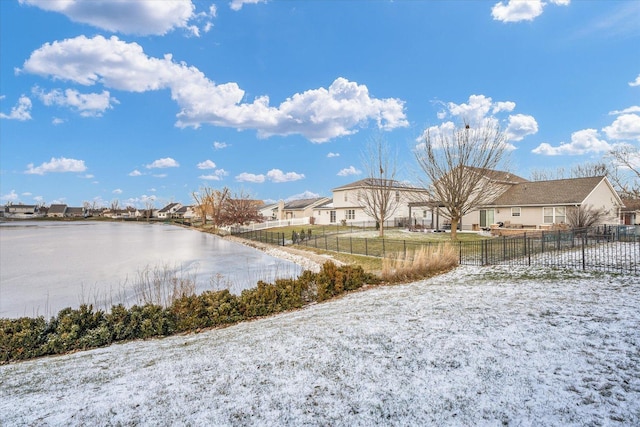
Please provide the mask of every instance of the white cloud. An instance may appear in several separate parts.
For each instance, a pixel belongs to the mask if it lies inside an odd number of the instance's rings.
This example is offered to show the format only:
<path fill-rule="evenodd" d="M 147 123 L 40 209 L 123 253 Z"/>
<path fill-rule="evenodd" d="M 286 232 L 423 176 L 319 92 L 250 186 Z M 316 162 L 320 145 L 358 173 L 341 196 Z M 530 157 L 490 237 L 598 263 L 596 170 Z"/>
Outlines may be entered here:
<path fill-rule="evenodd" d="M 209 160 L 205 160 L 205 161 L 198 163 L 197 166 L 198 169 L 214 169 L 216 168 L 216 164 L 213 161 Z"/>
<path fill-rule="evenodd" d="M 209 174 L 211 175 L 201 175 L 197 178 L 204 180 L 213 180 L 218 181 L 222 179 L 217 175 L 213 174 Z"/>
<path fill-rule="evenodd" d="M 633 140 L 640 141 L 640 115 L 634 114 L 622 114 L 616 118 L 616 120 L 609 126 L 602 129 L 605 134 L 611 139 L 616 140 Z"/>
<path fill-rule="evenodd" d="M 96 177 L 92 174 L 86 174 L 82 177 L 86 179 L 92 179 Z"/>
<path fill-rule="evenodd" d="M 198 178 L 206 180 L 212 180 L 219 181 L 223 179 L 223 177 L 228 175 L 228 172 L 223 169 L 218 169 L 212 174 L 206 175 L 202 175 Z"/>
<path fill-rule="evenodd" d="M 62 124 L 66 121 L 65 120 L 60 118 L 54 117 L 52 120 L 52 124 L 57 126 L 58 125 Z"/>
<path fill-rule="evenodd" d="M 632 106 L 622 110 L 616 110 L 609 112 L 609 115 L 617 115 L 631 113 L 640 113 L 640 106 Z"/>
<path fill-rule="evenodd" d="M 640 86 L 640 74 L 639 74 L 634 81 L 628 83 L 630 87 L 631 86 L 633 87 L 637 86 Z"/>
<path fill-rule="evenodd" d="M 47 93 L 34 87 L 33 93 L 47 106 L 56 105 L 65 107 L 69 107 L 79 112 L 82 117 L 100 117 L 107 109 L 111 109 L 113 104 L 119 103 L 116 98 L 111 97 L 109 92 L 82 94 L 77 91 L 72 89 L 68 89 L 64 91 L 57 89 Z"/>
<path fill-rule="evenodd" d="M 350 168 L 345 168 L 341 170 L 336 174 L 339 176 L 344 176 L 359 175 L 363 172 L 362 171 L 357 169 L 353 166 L 348 167 Z"/>
<path fill-rule="evenodd" d="M 108 39 L 101 36 L 90 38 L 79 36 L 75 38 L 46 44 L 32 53 L 21 71 L 87 85 L 101 84 L 106 87 L 124 91 L 137 92 L 165 89 L 170 89 L 172 99 L 176 101 L 179 107 L 177 126 L 197 128 L 203 124 L 241 129 L 255 129 L 259 137 L 299 134 L 314 142 L 324 142 L 334 138 L 356 133 L 359 128 L 374 120 L 380 129 L 387 130 L 408 126 L 403 101 L 393 98 L 381 99 L 371 97 L 366 86 L 339 77 L 327 88 L 318 88 L 295 94 L 277 106 L 269 106 L 269 96 L 256 97 L 252 102 L 243 102 L 246 93 L 235 83 L 215 84 L 196 68 L 173 62 L 170 54 L 161 59 L 146 56 L 141 46 L 135 43 L 127 43 L 114 36 Z"/>
<path fill-rule="evenodd" d="M 113 190 L 112 193 L 115 194 L 122 194 L 123 192 L 123 190 L 118 188 L 118 189 Z"/>
<path fill-rule="evenodd" d="M 273 169 L 267 172 L 267 176 L 272 182 L 279 183 L 295 181 L 300 180 L 305 178 L 305 175 L 294 172 L 283 173 L 283 171 L 277 169 Z"/>
<path fill-rule="evenodd" d="M 338 153 L 329 152 L 327 155 L 328 159 L 329 158 L 339 157 L 341 155 Z"/>
<path fill-rule="evenodd" d="M 231 9 L 235 11 L 240 11 L 244 4 L 253 4 L 264 3 L 267 1 L 265 0 L 232 0 L 229 4 Z"/>
<path fill-rule="evenodd" d="M 305 192 L 293 195 L 285 199 L 286 202 L 291 202 L 289 201 L 308 199 L 319 198 L 320 196 L 319 194 L 306 190 Z"/>
<path fill-rule="evenodd" d="M 167 1 L 147 0 L 125 1 L 104 0 L 76 1 L 26 0 L 19 0 L 20 3 L 35 6 L 45 10 L 63 14 L 73 21 L 91 25 L 108 31 L 128 34 L 151 35 L 163 35 L 176 28 L 186 28 L 188 22 L 193 16 L 194 6 L 191 0 L 179 0 Z"/>
<path fill-rule="evenodd" d="M 0 196 L 0 200 L 2 200 L 6 202 L 15 202 L 20 199 L 19 198 L 18 194 L 14 191 L 16 190 L 11 190 L 10 192 L 4 195 Z"/>
<path fill-rule="evenodd" d="M 228 147 L 228 144 L 223 142 L 215 142 L 213 143 L 213 147 L 216 151 L 217 150 L 223 149 Z"/>
<path fill-rule="evenodd" d="M 47 173 L 83 172 L 87 169 L 83 160 L 78 160 L 61 157 L 59 158 L 51 158 L 50 162 L 45 162 L 35 168 L 33 162 L 27 166 L 26 174 L 32 174 L 43 175 Z"/>
<path fill-rule="evenodd" d="M 32 103 L 30 99 L 23 95 L 19 99 L 17 105 L 12 108 L 10 114 L 0 113 L 0 119 L 6 119 L 23 121 L 30 120 L 31 116 L 30 112 L 32 107 Z"/>
<path fill-rule="evenodd" d="M 134 176 L 132 177 L 144 175 L 138 170 L 136 169 L 134 170 L 127 175 L 132 176 Z"/>
<path fill-rule="evenodd" d="M 570 0 L 550 0 L 546 2 L 542 0 L 508 0 L 506 3 L 501 1 L 495 4 L 492 9 L 492 15 L 494 20 L 505 22 L 531 21 L 541 15 L 545 6 L 550 3 L 552 4 L 565 6 L 569 5 Z"/>
<path fill-rule="evenodd" d="M 538 125 L 534 117 L 529 115 L 517 114 L 515 115 L 510 115 L 508 121 L 508 125 L 505 131 L 508 141 L 520 141 L 529 135 L 536 134 L 538 131 Z"/>
<path fill-rule="evenodd" d="M 179 167 L 179 163 L 172 158 L 168 157 L 167 158 L 163 158 L 156 160 L 150 164 L 146 165 L 146 168 L 150 169 L 153 168 L 162 168 Z"/>
<path fill-rule="evenodd" d="M 493 102 L 492 98 L 484 95 L 471 95 L 466 103 L 457 104 L 453 102 L 444 103 L 437 101 L 444 109 L 437 113 L 438 119 L 444 120 L 452 116 L 458 122 L 466 123 L 472 128 L 480 128 L 486 126 L 499 126 L 503 129 L 508 141 L 519 141 L 530 135 L 537 133 L 539 125 L 533 116 L 521 114 L 508 115 L 506 126 L 500 124 L 501 120 L 496 115 L 505 112 L 511 112 L 516 108 L 516 103 L 511 101 L 503 101 Z M 449 120 L 428 128 L 416 139 L 419 145 L 424 144 L 427 133 L 437 149 L 444 140 L 457 126 L 453 121 Z M 516 147 L 507 142 L 506 149 L 511 150 Z"/>
<path fill-rule="evenodd" d="M 504 102 L 497 102 L 493 104 L 493 106 L 492 113 L 495 114 L 503 111 L 510 112 L 514 110 L 516 106 L 516 103 L 511 101 L 508 101 Z"/>
<path fill-rule="evenodd" d="M 265 181 L 265 176 L 261 174 L 258 175 L 244 172 L 235 177 L 236 181 L 241 182 L 262 183 Z"/>
<path fill-rule="evenodd" d="M 165 178 L 169 175 L 165 174 L 153 174 L 152 176 L 156 178 Z"/>
<path fill-rule="evenodd" d="M 504 104 L 504 102 L 497 103 L 493 103 L 491 98 L 483 95 L 471 95 L 469 98 L 468 103 L 456 104 L 452 102 L 447 103 L 448 110 L 451 115 L 467 121 L 473 126 L 482 121 L 488 115 L 492 108 L 497 108 L 497 104 Z"/>
<path fill-rule="evenodd" d="M 599 153 L 608 152 L 612 147 L 609 143 L 603 140 L 599 139 L 599 135 L 597 129 L 586 129 L 572 133 L 571 138 L 571 142 L 567 143 L 562 143 L 558 146 L 553 146 L 547 143 L 542 143 L 532 151 L 532 153 L 552 156 L 559 155 L 581 155 L 591 153 Z"/>

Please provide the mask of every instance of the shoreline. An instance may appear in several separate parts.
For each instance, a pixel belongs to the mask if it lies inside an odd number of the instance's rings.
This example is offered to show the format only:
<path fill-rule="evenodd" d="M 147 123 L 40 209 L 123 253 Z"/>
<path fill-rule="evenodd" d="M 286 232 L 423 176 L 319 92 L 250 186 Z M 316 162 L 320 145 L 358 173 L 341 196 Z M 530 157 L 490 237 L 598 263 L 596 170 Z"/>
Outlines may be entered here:
<path fill-rule="evenodd" d="M 298 249 L 282 246 L 277 247 L 263 243 L 239 238 L 234 236 L 229 235 L 227 236 L 220 236 L 220 238 L 262 251 L 271 256 L 277 258 L 292 262 L 300 266 L 304 269 L 317 273 L 325 262 L 331 261 L 338 266 L 346 264 L 335 259 L 329 255 L 323 255 Z"/>

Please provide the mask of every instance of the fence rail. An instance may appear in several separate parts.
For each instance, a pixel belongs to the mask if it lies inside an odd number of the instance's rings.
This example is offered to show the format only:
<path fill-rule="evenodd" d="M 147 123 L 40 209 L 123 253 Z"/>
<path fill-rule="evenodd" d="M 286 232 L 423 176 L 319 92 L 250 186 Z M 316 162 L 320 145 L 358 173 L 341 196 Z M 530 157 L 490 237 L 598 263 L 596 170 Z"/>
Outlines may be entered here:
<path fill-rule="evenodd" d="M 459 254 L 459 263 L 465 265 L 514 265 L 564 267 L 586 270 L 591 269 L 640 273 L 640 226 L 600 226 L 591 228 L 551 231 L 536 231 L 514 236 L 507 236 L 471 242 L 449 242 L 445 244 L 454 244 Z M 235 234 L 243 238 L 281 246 L 295 244 L 329 251 L 377 257 L 391 256 L 401 254 L 406 257 L 420 248 L 438 247 L 444 242 L 424 242 L 409 240 L 352 237 L 347 235 L 349 227 L 342 230 L 331 230 L 327 233 L 321 230 L 315 234 L 300 232 L 286 237 L 284 233 L 261 231 L 243 231 Z"/>

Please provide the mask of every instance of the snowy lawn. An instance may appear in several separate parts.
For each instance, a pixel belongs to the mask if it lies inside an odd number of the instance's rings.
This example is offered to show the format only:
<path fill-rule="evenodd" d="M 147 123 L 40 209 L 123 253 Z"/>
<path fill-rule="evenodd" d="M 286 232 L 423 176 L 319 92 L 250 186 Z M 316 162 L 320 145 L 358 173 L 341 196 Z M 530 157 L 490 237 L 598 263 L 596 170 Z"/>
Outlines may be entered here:
<path fill-rule="evenodd" d="M 372 289 L 298 311 L 199 334 L 123 344 L 69 355 L 0 366 L 0 425 L 316 425 L 320 426 L 421 425 L 475 426 L 480 425 L 640 425 L 640 277 L 592 273 L 567 273 L 545 269 L 462 267 L 444 276 L 405 285 Z"/>

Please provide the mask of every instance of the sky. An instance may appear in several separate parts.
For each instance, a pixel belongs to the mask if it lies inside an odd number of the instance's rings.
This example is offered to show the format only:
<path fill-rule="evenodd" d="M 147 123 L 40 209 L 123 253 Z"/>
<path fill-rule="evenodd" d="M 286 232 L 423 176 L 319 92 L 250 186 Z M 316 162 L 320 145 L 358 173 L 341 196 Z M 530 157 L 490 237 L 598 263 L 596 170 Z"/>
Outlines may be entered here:
<path fill-rule="evenodd" d="M 510 171 L 527 179 L 535 172 L 597 162 L 618 144 L 640 145 L 640 1 L 529 0 L 525 1 L 417 1 L 111 0 L 1 0 L 0 5 L 0 203 L 94 205 L 108 206 L 117 199 L 120 206 L 161 207 L 170 202 L 193 203 L 192 193 L 203 187 L 228 188 L 268 202 L 331 195 L 332 189 L 366 177 L 363 153 L 369 142 L 384 139 L 395 149 L 399 178 L 413 183 L 420 175 L 414 151 L 428 129 L 434 131 L 463 123 L 497 123 L 508 138 Z"/>

